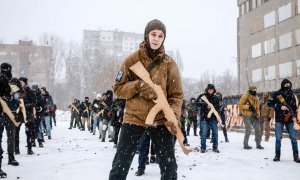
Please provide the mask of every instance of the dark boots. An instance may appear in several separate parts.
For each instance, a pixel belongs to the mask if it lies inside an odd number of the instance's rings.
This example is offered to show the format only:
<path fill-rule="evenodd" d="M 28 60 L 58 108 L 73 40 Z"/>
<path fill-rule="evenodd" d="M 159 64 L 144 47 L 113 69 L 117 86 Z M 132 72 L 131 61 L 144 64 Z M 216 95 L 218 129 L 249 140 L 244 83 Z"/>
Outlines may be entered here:
<path fill-rule="evenodd" d="M 29 155 L 33 155 L 34 153 L 31 148 L 28 148 L 27 154 Z"/>
<path fill-rule="evenodd" d="M 41 149 L 43 146 L 42 140 L 38 140 L 39 146 Z"/>
<path fill-rule="evenodd" d="M 2 166 L 2 157 L 0 160 L 0 178 L 6 178 L 7 176 L 7 175 L 4 171 L 3 172 L 1 168 Z"/>
<path fill-rule="evenodd" d="M 298 151 L 294 151 L 296 152 L 293 152 L 294 161 L 297 163 L 300 163 L 300 161 Z"/>
<path fill-rule="evenodd" d="M 137 176 L 141 176 L 145 173 L 144 170 L 140 169 L 138 169 L 138 171 L 134 174 Z"/>
<path fill-rule="evenodd" d="M 9 165 L 18 166 L 19 164 L 15 159 L 14 154 L 9 154 L 8 159 L 9 157 L 8 163 Z"/>
<path fill-rule="evenodd" d="M 280 151 L 277 151 L 275 156 L 273 160 L 273 161 L 278 162 L 276 161 L 280 161 Z"/>
<path fill-rule="evenodd" d="M 151 155 L 150 158 L 150 163 L 157 163 L 156 156 L 155 155 Z"/>

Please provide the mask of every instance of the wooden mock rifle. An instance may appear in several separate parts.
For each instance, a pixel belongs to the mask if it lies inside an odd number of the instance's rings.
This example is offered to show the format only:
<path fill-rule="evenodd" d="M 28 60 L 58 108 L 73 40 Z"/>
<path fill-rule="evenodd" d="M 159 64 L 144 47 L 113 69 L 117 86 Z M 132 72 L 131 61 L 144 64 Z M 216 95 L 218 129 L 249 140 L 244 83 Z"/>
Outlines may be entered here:
<path fill-rule="evenodd" d="M 282 95 L 278 95 L 277 98 L 279 101 L 281 103 L 288 108 L 287 111 L 288 111 L 285 115 L 284 119 L 284 123 L 287 123 L 292 115 L 292 109 L 290 105 L 286 103 L 286 102 Z"/>
<path fill-rule="evenodd" d="M 211 108 L 207 116 L 209 118 L 211 118 L 212 114 L 214 114 L 216 116 L 217 120 L 223 128 L 224 125 L 222 125 L 222 121 L 220 116 L 219 115 L 219 114 L 216 110 L 212 103 L 211 104 L 205 95 L 204 94 L 201 98 L 204 102 L 208 104 Z"/>
<path fill-rule="evenodd" d="M 0 102 L 4 113 L 6 113 L 9 118 L 13 123 L 17 128 L 20 124 L 20 122 L 17 122 L 15 117 L 11 110 L 10 109 L 5 101 L 0 97 Z"/>
<path fill-rule="evenodd" d="M 75 111 L 79 114 L 81 113 L 79 111 L 76 107 L 76 106 L 71 103 L 70 106 L 71 104 L 71 108 L 75 109 Z"/>
<path fill-rule="evenodd" d="M 151 79 L 150 76 L 149 72 L 148 72 L 140 61 L 139 61 L 133 65 L 128 68 L 133 72 L 153 89 L 157 95 L 157 99 L 152 101 L 156 102 L 155 103 L 154 107 L 149 111 L 149 113 L 146 118 L 145 124 L 149 125 L 153 125 L 154 119 L 158 112 L 162 110 L 167 120 L 173 123 L 174 123 L 176 130 L 176 134 L 175 135 L 184 153 L 184 154 L 188 155 L 191 150 L 188 149 L 183 145 L 184 137 L 178 124 L 177 119 L 166 98 L 162 89 L 161 86 L 154 84 Z M 172 128 L 168 127 L 166 128 L 172 133 L 171 129 Z"/>
<path fill-rule="evenodd" d="M 16 112 L 19 113 L 20 107 L 22 112 L 22 113 L 25 125 L 27 122 L 27 118 L 25 106 L 24 101 L 23 99 L 19 99 L 20 103 L 19 102 L 19 107 Z"/>

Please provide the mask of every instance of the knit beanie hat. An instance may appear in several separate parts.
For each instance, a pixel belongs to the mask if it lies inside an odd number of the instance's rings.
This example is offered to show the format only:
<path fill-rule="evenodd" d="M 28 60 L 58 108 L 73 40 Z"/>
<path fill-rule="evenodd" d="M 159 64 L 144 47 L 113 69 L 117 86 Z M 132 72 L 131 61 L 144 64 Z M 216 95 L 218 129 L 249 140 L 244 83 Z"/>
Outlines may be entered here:
<path fill-rule="evenodd" d="M 22 81 L 27 85 L 28 83 L 28 79 L 25 77 L 20 77 L 19 80 Z"/>
<path fill-rule="evenodd" d="M 248 90 L 251 91 L 256 91 L 257 89 L 257 87 L 255 86 L 250 86 Z"/>
<path fill-rule="evenodd" d="M 148 23 L 145 29 L 144 36 L 144 40 L 147 41 L 148 41 L 148 34 L 153 30 L 160 30 L 164 33 L 164 37 L 166 37 L 166 29 L 165 25 L 159 20 L 155 19 L 149 22 Z"/>

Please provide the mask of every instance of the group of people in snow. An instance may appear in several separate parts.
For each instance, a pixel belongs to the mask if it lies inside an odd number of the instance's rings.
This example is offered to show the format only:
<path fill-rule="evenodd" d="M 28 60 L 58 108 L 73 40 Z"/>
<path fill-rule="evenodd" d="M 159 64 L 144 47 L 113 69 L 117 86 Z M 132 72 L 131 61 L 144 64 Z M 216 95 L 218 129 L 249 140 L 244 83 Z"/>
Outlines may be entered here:
<path fill-rule="evenodd" d="M 1 103 L 0 110 L 0 171 L 0 177 L 6 177 L 7 175 L 2 169 L 2 162 L 4 150 L 2 148 L 2 140 L 4 129 L 6 130 L 7 142 L 8 164 L 14 166 L 18 166 L 19 162 L 15 159 L 15 155 L 21 154 L 19 145 L 20 129 L 23 123 L 25 126 L 25 131 L 27 142 L 27 154 L 30 155 L 34 154 L 32 148 L 36 146 L 36 139 L 39 147 L 43 148 L 44 136 L 48 136 L 48 139 L 51 139 L 52 121 L 56 127 L 56 120 L 55 116 L 56 106 L 53 102 L 54 101 L 45 87 L 40 88 L 35 84 L 30 87 L 28 83 L 28 78 L 24 77 L 16 78 L 12 76 L 12 68 L 11 64 L 5 62 L 1 64 L 0 81 L 0 98 Z"/>

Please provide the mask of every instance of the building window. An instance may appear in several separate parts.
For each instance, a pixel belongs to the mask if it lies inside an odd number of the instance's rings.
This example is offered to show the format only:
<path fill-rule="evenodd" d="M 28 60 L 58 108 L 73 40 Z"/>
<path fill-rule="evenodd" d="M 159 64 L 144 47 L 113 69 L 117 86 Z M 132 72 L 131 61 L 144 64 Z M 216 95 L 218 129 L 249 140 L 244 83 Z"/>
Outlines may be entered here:
<path fill-rule="evenodd" d="M 240 16 L 243 16 L 245 13 L 245 3 L 243 3 L 242 5 L 241 3 L 240 10 Z"/>
<path fill-rule="evenodd" d="M 269 13 L 264 16 L 264 28 L 267 28 L 271 26 L 275 25 L 275 11 L 273 11 Z"/>
<path fill-rule="evenodd" d="M 264 42 L 264 50 L 265 54 L 267 54 L 271 53 L 275 51 L 275 38 L 271 39 L 267 41 Z"/>
<path fill-rule="evenodd" d="M 4 55 L 2 56 L 7 55 L 7 53 L 3 51 L 0 51 L 0 55 Z"/>
<path fill-rule="evenodd" d="M 296 44 L 299 45 L 300 45 L 300 29 L 299 29 L 295 31 L 296 37 Z"/>
<path fill-rule="evenodd" d="M 256 0 L 251 0 L 252 8 L 253 9 L 257 8 L 256 7 Z"/>
<path fill-rule="evenodd" d="M 252 46 L 252 58 L 255 58 L 261 56 L 261 43 L 259 43 L 257 44 Z"/>
<path fill-rule="evenodd" d="M 246 9 L 246 13 L 248 13 L 250 10 L 249 1 L 246 1 L 245 5 Z"/>
<path fill-rule="evenodd" d="M 300 59 L 298 60 L 296 60 L 297 72 L 297 76 L 300 76 Z"/>
<path fill-rule="evenodd" d="M 261 6 L 262 2 L 262 0 L 257 0 L 257 7 Z"/>
<path fill-rule="evenodd" d="M 279 48 L 280 50 L 288 48 L 292 46 L 292 40 L 291 36 L 292 37 L 291 33 L 289 33 L 279 36 Z"/>
<path fill-rule="evenodd" d="M 257 70 L 252 70 L 252 81 L 253 83 L 258 82 L 262 80 L 262 70 L 260 69 L 255 69 Z"/>
<path fill-rule="evenodd" d="M 280 78 L 292 77 L 292 62 L 287 62 L 289 63 L 284 63 L 279 65 L 279 74 Z"/>
<path fill-rule="evenodd" d="M 283 21 L 291 17 L 291 3 L 287 3 L 289 4 L 283 6 L 278 9 L 279 15 L 279 22 Z"/>
<path fill-rule="evenodd" d="M 298 14 L 300 14 L 300 0 L 298 0 Z"/>
<path fill-rule="evenodd" d="M 275 66 L 272 66 L 265 68 L 264 71 L 265 80 L 271 80 L 276 79 L 275 68 Z"/>

